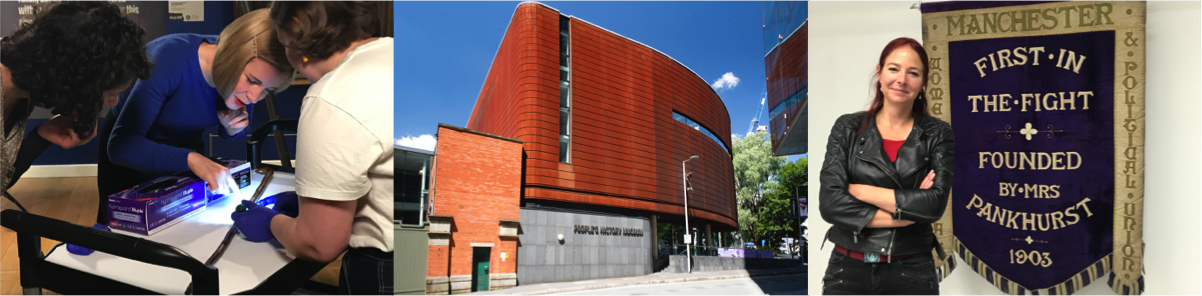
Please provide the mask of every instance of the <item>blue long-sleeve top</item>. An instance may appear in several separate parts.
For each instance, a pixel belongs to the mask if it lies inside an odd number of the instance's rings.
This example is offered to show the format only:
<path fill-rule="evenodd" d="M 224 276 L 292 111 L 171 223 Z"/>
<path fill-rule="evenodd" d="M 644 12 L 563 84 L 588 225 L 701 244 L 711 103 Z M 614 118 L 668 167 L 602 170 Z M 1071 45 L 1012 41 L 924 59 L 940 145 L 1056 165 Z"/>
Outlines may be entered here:
<path fill-rule="evenodd" d="M 220 137 L 228 139 L 243 138 L 248 128 L 233 136 L 229 135 L 219 121 L 216 111 L 227 109 L 217 90 L 206 82 L 199 64 L 198 49 L 202 42 L 216 44 L 217 35 L 171 34 L 155 39 L 147 44 L 147 54 L 154 63 L 149 79 L 136 81 L 132 86 L 120 95 L 118 104 L 113 108 L 115 123 L 108 142 L 108 158 L 115 164 L 132 168 L 145 173 L 160 173 L 190 170 L 186 157 L 192 150 L 163 144 L 187 138 L 193 132 L 217 125 Z M 246 105 L 247 113 L 252 114 L 252 105 Z"/>

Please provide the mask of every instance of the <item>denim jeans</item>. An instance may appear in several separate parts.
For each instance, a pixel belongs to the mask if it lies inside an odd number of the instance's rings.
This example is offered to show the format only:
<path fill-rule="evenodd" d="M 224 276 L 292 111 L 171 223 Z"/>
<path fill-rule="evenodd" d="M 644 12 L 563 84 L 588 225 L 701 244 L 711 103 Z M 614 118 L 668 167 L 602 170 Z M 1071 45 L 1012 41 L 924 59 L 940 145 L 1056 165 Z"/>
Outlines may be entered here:
<path fill-rule="evenodd" d="M 369 248 L 348 248 L 342 260 L 342 266 L 339 278 L 339 293 L 345 295 L 389 295 L 394 294 L 393 287 L 393 252 L 386 253 L 377 249 L 368 247 Z"/>
<path fill-rule="evenodd" d="M 939 294 L 938 282 L 933 260 L 933 255 L 929 252 L 888 262 L 868 263 L 852 258 L 837 251 L 833 250 L 823 280 L 823 294 L 834 295 L 884 295 L 897 294 L 920 295 L 932 295 Z"/>

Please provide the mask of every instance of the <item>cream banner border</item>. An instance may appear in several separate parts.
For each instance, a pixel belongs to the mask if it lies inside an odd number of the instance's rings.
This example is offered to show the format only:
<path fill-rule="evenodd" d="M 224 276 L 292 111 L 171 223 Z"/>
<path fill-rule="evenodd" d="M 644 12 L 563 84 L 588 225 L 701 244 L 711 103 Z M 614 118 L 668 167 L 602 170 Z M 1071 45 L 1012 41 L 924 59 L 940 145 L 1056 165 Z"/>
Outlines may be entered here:
<path fill-rule="evenodd" d="M 1060 2 L 926 13 L 922 15 L 923 43 L 929 54 L 930 71 L 927 92 L 931 114 L 954 125 L 950 118 L 949 81 L 947 44 L 953 41 L 1064 34 L 1101 31 L 1115 31 L 1114 95 L 1115 195 L 1113 235 L 1114 252 L 1111 257 L 1109 284 L 1116 293 L 1122 295 L 1141 294 L 1144 290 L 1143 267 L 1144 245 L 1142 235 L 1144 185 L 1145 87 L 1146 60 L 1145 56 L 1146 2 L 1083 1 L 1079 2 Z M 944 216 L 933 226 L 939 242 L 948 250 L 960 251 L 952 233 L 951 206 L 950 202 Z M 1055 286 L 1074 285 L 1079 291 L 1083 276 L 1097 277 L 1102 275 L 1087 269 L 1066 282 Z M 972 267 L 1001 289 L 1004 280 L 983 266 Z M 954 260 L 949 257 L 936 259 L 945 278 L 950 272 Z M 1036 288 L 1033 292 L 1041 294 L 1053 293 L 1063 294 L 1065 289 L 1047 289 L 1055 287 Z M 1003 289 L 1012 294 L 1023 289 Z"/>

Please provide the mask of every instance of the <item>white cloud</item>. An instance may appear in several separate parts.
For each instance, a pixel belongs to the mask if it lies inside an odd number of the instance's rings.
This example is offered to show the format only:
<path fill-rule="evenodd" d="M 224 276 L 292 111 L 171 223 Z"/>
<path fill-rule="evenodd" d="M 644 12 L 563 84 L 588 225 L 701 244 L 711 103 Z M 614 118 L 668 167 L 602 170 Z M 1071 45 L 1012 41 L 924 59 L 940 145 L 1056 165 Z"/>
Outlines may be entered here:
<path fill-rule="evenodd" d="M 712 87 L 716 90 L 730 89 L 734 87 L 739 83 L 740 79 L 733 74 L 733 72 L 728 72 L 723 74 L 721 78 L 712 83 Z"/>
<path fill-rule="evenodd" d="M 420 149 L 431 151 L 435 150 L 435 148 L 437 141 L 433 135 L 428 134 L 424 134 L 416 137 L 411 137 L 409 136 L 400 138 L 395 140 L 396 145 Z"/>

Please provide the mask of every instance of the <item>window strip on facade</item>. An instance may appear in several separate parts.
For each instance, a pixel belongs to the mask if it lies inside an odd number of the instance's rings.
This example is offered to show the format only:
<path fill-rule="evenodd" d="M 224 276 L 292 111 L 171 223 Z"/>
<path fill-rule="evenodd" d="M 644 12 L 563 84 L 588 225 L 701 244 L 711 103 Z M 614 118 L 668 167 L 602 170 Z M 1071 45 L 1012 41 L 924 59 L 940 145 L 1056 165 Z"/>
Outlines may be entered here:
<path fill-rule="evenodd" d="M 559 46 L 561 55 L 560 60 L 560 115 L 559 156 L 559 162 L 570 163 L 570 124 L 571 120 L 570 79 L 570 23 L 570 18 L 560 15 L 560 42 Z"/>
<path fill-rule="evenodd" d="M 794 93 L 789 97 L 785 100 L 778 103 L 770 110 L 769 118 L 774 118 L 785 110 L 802 101 L 807 96 L 808 92 L 808 86 L 803 86 L 801 89 Z"/>
<path fill-rule="evenodd" d="M 724 145 L 720 138 L 718 137 L 708 129 L 702 126 L 698 123 L 687 117 L 681 114 L 674 111 L 672 115 L 673 115 L 673 119 L 701 132 L 705 135 L 710 138 L 719 146 L 725 151 L 729 154 L 730 153 Z"/>

